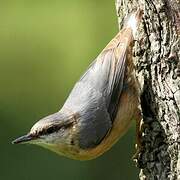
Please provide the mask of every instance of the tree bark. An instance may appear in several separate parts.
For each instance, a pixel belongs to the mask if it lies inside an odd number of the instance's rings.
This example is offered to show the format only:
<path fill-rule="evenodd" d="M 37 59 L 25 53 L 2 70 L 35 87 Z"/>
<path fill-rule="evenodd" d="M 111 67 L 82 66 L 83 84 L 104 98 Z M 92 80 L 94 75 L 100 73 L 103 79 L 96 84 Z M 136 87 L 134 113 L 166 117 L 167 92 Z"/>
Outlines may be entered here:
<path fill-rule="evenodd" d="M 143 19 L 138 31 L 133 54 L 133 61 L 135 64 L 137 78 L 140 84 L 141 94 L 141 105 L 143 117 L 142 124 L 142 128 L 141 143 L 142 147 L 137 158 L 137 165 L 140 169 L 140 174 L 139 176 L 141 180 L 180 180 L 180 40 L 179 36 L 180 30 L 180 4 L 179 0 L 116 0 L 116 7 L 119 25 L 121 27 L 123 21 L 123 17 L 133 10 L 139 7 L 144 11 Z"/>

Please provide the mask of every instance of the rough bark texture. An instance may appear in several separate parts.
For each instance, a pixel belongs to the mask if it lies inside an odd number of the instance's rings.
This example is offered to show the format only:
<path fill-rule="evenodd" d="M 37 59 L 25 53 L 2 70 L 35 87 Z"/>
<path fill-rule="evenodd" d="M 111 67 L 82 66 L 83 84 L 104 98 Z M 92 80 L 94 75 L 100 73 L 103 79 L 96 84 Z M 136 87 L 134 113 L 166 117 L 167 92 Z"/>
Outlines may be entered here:
<path fill-rule="evenodd" d="M 142 126 L 142 134 L 141 139 L 142 143 L 142 147 L 137 159 L 137 164 L 140 169 L 140 180 L 146 180 L 180 180 L 180 40 L 179 36 L 180 30 L 180 21 L 179 17 L 180 13 L 180 2 L 177 0 L 116 0 L 116 7 L 120 27 L 124 16 L 133 9 L 139 7 L 144 10 L 143 19 L 139 29 L 137 36 L 134 49 L 134 61 L 136 68 L 137 77 L 140 83 L 141 93 L 141 106 L 143 115 Z"/>

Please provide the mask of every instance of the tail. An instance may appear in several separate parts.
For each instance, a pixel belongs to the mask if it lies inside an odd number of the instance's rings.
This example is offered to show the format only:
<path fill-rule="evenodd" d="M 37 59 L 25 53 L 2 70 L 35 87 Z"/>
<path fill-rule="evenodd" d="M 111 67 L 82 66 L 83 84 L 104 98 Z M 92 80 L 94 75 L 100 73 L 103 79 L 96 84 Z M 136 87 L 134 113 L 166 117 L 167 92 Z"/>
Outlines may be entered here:
<path fill-rule="evenodd" d="M 129 14 L 127 16 L 124 21 L 124 26 L 122 27 L 127 28 L 131 28 L 133 33 L 133 38 L 135 38 L 135 35 L 137 31 L 139 24 L 143 14 L 143 11 L 142 10 L 138 8 L 136 11 L 133 11 Z"/>
<path fill-rule="evenodd" d="M 135 39 L 135 35 L 136 33 L 140 22 L 143 14 L 143 12 L 142 10 L 138 8 L 136 11 L 133 11 L 126 16 L 125 18 L 123 27 L 117 34 L 107 45 L 102 52 L 112 49 L 116 48 L 118 47 L 120 42 L 122 43 L 123 41 L 123 46 L 129 46 L 129 43 Z"/>

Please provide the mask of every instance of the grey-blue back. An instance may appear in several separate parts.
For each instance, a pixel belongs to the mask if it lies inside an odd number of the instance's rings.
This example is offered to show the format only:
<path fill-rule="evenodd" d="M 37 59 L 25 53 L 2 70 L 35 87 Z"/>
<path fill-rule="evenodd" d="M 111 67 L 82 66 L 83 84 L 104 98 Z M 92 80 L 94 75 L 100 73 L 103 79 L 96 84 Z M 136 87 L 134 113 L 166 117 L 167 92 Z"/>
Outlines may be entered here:
<path fill-rule="evenodd" d="M 94 147 L 100 143 L 112 126 L 112 124 L 116 116 L 118 108 L 118 104 L 121 93 L 122 92 L 124 76 L 125 64 L 125 53 L 126 49 L 124 49 L 123 56 L 120 56 L 118 60 L 115 54 L 115 48 L 111 48 L 113 49 L 104 50 L 90 66 L 86 72 L 81 78 L 75 85 L 64 105 L 65 107 L 71 110 L 71 111 L 80 115 L 79 122 L 81 124 L 79 134 L 79 144 L 81 148 L 85 149 Z"/>

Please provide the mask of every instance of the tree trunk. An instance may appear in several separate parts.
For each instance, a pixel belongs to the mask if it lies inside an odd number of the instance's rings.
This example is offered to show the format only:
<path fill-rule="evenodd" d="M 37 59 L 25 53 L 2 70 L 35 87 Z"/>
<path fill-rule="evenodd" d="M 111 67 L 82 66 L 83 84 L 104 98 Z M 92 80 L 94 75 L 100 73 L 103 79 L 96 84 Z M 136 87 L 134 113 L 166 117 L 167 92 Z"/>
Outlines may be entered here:
<path fill-rule="evenodd" d="M 117 0 L 116 4 L 119 26 L 120 28 L 123 20 L 122 18 L 129 12 L 140 7 L 144 12 L 143 18 L 137 36 L 134 48 L 133 59 L 135 64 L 137 79 L 139 80 L 141 92 L 141 105 L 143 117 L 142 124 L 142 130 L 141 141 L 142 147 L 137 158 L 137 165 L 140 169 L 140 174 L 139 176 L 141 180 L 180 180 L 180 40 L 179 36 L 180 30 L 180 4 L 179 0 Z"/>

